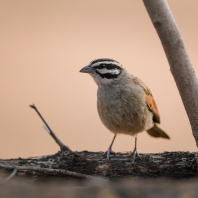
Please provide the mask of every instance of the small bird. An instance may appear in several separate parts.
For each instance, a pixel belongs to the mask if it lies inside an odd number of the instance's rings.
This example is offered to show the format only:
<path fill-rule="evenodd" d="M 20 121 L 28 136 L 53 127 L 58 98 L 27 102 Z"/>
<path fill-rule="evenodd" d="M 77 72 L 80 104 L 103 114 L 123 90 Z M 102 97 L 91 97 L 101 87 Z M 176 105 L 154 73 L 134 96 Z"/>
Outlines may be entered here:
<path fill-rule="evenodd" d="M 146 130 L 150 136 L 159 137 L 169 139 L 171 138 L 161 129 L 155 124 L 160 122 L 160 116 L 155 101 L 149 88 L 138 78 L 128 73 L 128 71 L 118 62 L 112 59 L 106 58 L 100 58 L 92 61 L 86 66 L 81 69 L 80 72 L 90 74 L 98 86 L 97 95 L 97 108 L 99 116 L 102 122 L 110 132 L 114 133 L 113 139 L 109 147 L 105 153 L 107 156 L 108 161 L 109 159 L 109 154 L 114 153 L 112 150 L 112 146 L 117 135 L 118 134 L 123 134 L 135 136 L 135 147 L 132 153 L 132 163 L 133 165 L 136 157 L 140 157 L 137 151 L 137 134 Z"/>

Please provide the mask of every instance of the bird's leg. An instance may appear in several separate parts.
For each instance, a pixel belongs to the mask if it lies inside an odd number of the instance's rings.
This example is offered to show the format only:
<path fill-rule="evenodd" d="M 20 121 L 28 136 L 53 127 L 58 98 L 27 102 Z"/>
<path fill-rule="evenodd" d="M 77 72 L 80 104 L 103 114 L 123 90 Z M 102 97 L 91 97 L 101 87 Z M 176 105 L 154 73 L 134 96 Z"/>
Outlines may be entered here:
<path fill-rule="evenodd" d="M 133 151 L 131 155 L 132 157 L 132 166 L 134 164 L 136 156 L 141 159 L 140 155 L 138 154 L 137 147 L 137 135 L 135 135 L 135 146 Z"/>
<path fill-rule="evenodd" d="M 112 146 L 117 135 L 118 134 L 115 134 L 111 143 L 109 147 L 105 153 L 103 154 L 106 155 L 107 155 L 107 160 L 109 160 L 109 155 L 111 154 L 115 154 L 114 150 L 113 152 L 112 150 Z"/>

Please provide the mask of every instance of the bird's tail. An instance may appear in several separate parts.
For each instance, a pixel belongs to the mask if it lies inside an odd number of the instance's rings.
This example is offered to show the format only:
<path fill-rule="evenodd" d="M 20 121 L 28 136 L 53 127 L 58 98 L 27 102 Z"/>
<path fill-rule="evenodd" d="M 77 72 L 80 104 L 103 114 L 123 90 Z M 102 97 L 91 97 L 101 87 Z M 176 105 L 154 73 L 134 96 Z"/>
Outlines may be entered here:
<path fill-rule="evenodd" d="M 169 139 L 171 138 L 161 129 L 155 124 L 154 125 L 151 129 L 147 130 L 148 134 L 154 137 L 158 138 L 159 137 Z"/>

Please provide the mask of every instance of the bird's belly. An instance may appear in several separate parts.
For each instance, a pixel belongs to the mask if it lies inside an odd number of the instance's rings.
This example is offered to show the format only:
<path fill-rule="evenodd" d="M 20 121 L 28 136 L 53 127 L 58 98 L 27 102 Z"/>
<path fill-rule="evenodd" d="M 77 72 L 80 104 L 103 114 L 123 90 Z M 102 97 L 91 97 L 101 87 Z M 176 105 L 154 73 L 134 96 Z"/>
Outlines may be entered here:
<path fill-rule="evenodd" d="M 134 135 L 138 133 L 146 130 L 151 128 L 153 125 L 153 114 L 148 110 L 147 106 L 143 103 L 141 105 L 141 101 L 139 101 L 138 105 L 131 102 L 124 105 L 123 105 L 118 102 L 116 103 L 118 104 L 103 104 L 98 101 L 98 110 L 99 116 L 103 124 L 112 132 L 116 134 L 117 133 L 121 133 L 130 135 Z"/>

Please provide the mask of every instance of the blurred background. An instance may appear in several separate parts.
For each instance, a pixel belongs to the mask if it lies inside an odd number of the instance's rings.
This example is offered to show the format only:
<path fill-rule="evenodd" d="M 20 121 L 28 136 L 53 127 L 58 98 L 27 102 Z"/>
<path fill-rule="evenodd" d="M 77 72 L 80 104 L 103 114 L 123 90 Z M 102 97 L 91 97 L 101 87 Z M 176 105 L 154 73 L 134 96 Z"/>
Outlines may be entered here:
<path fill-rule="evenodd" d="M 190 125 L 160 42 L 142 1 L 137 0 L 133 1 L 103 0 L 98 1 L 88 0 L 79 1 L 59 0 L 0 0 L 0 158 L 26 157 L 53 154 L 60 149 L 43 128 L 43 123 L 34 111 L 28 106 L 34 102 L 52 129 L 63 142 L 75 151 L 87 150 L 92 151 L 105 151 L 114 136 L 102 124 L 98 116 L 96 106 L 96 98 L 97 86 L 89 75 L 79 73 L 80 69 L 94 59 L 103 57 L 112 58 L 120 62 L 131 73 L 143 80 L 151 89 L 158 106 L 161 116 L 161 127 L 171 136 L 171 140 L 156 139 L 151 137 L 146 133 L 141 133 L 138 138 L 138 148 L 140 153 L 171 151 L 196 151 L 196 145 L 192 135 Z M 197 54 L 198 48 L 198 14 L 197 10 L 198 4 L 197 0 L 185 1 L 169 0 L 168 2 L 178 25 L 196 72 L 198 68 L 198 58 Z M 116 140 L 113 147 L 113 151 L 131 151 L 135 145 L 133 136 L 119 135 Z"/>

